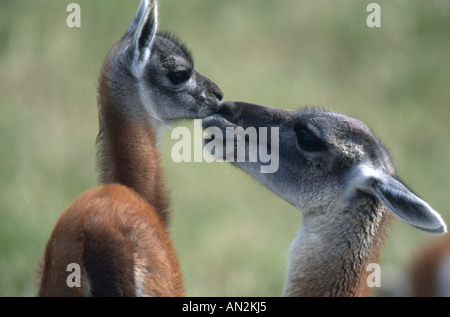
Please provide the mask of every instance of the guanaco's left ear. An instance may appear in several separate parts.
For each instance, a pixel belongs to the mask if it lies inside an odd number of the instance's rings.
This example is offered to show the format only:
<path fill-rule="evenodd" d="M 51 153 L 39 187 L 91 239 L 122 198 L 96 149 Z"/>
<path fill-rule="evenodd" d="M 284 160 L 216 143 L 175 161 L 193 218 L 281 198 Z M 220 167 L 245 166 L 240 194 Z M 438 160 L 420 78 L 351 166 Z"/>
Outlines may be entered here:
<path fill-rule="evenodd" d="M 441 216 L 427 203 L 417 196 L 400 181 L 390 175 L 371 168 L 363 166 L 358 173 L 357 187 L 361 190 L 370 193 L 379 199 L 392 213 L 405 222 L 418 229 L 435 234 L 444 234 L 447 230 L 446 225 Z"/>
<path fill-rule="evenodd" d="M 133 30 L 132 47 L 133 45 L 133 68 L 138 71 L 145 63 L 148 59 L 150 55 L 152 41 L 155 35 L 157 27 L 157 5 L 155 0 L 141 0 L 140 5 L 130 25 L 128 30 Z"/>

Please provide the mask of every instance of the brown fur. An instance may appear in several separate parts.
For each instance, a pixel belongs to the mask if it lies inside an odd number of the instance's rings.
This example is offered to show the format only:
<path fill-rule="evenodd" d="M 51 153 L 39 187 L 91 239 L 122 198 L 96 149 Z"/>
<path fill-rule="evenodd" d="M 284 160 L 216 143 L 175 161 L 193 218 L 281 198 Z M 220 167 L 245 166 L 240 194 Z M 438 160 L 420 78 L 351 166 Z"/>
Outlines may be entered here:
<path fill-rule="evenodd" d="M 137 98 L 137 91 L 128 88 L 123 91 L 113 85 L 114 81 L 109 75 L 115 72 L 116 67 L 122 67 L 116 58 L 120 54 L 119 49 L 128 40 L 125 36 L 112 48 L 103 65 L 99 82 L 99 120 L 100 130 L 97 139 L 97 159 L 101 186 L 84 193 L 75 200 L 60 217 L 48 242 L 40 270 L 41 283 L 38 296 L 133 296 L 137 295 L 160 296 L 184 296 L 184 288 L 178 261 L 174 251 L 167 231 L 169 203 L 163 181 L 163 176 L 154 128 L 149 121 Z M 68 263 L 78 263 L 81 267 L 82 283 L 81 288 L 69 288 L 66 283 L 66 279 L 69 274 L 66 270 Z M 120 78 L 125 82 L 131 83 L 135 80 L 130 74 L 130 78 Z M 126 76 L 126 72 L 121 72 L 122 76 Z M 142 293 L 137 294 L 138 287 Z"/>
<path fill-rule="evenodd" d="M 99 90 L 99 106 L 100 130 L 98 141 L 101 170 L 101 181 L 106 184 L 84 193 L 72 203 L 59 219 L 46 247 L 39 296 L 133 296 L 137 294 L 137 288 L 141 288 L 142 293 L 149 296 L 184 296 L 184 290 L 179 265 L 166 229 L 168 220 L 167 209 L 169 205 L 163 180 L 155 134 L 149 123 L 127 114 L 120 98 L 114 97 L 108 86 L 108 77 L 102 72 Z M 81 266 L 83 281 L 81 288 L 69 288 L 65 280 L 70 273 L 65 271 L 69 263 L 77 263 Z M 108 65 L 108 58 L 104 65 Z"/>
<path fill-rule="evenodd" d="M 393 216 L 389 213 L 385 212 L 381 221 L 380 227 L 372 248 L 371 252 L 364 266 L 364 270 L 360 274 L 358 285 L 358 290 L 355 294 L 355 296 L 360 297 L 367 297 L 372 295 L 371 288 L 368 287 L 367 280 L 368 277 L 372 272 L 366 270 L 368 264 L 373 263 L 380 264 L 380 247 L 383 245 L 387 238 L 387 231 L 390 227 L 393 219 Z"/>
<path fill-rule="evenodd" d="M 426 297 L 433 297 L 440 296 L 437 285 L 438 273 L 438 268 L 444 256 L 450 254 L 450 235 L 446 235 L 435 240 L 420 251 L 415 257 L 409 273 L 410 277 L 412 293 L 413 296 Z"/>
<path fill-rule="evenodd" d="M 60 217 L 46 247 L 39 296 L 135 296 L 137 287 L 136 270 L 139 265 L 138 277 L 143 279 L 139 281 L 143 293 L 150 296 L 184 296 L 183 284 L 178 262 L 169 237 L 164 225 L 156 211 L 134 191 L 122 185 L 116 184 L 107 184 L 85 192 L 74 201 Z M 81 266 L 82 288 L 69 288 L 66 283 L 66 279 L 69 274 L 66 270 L 68 263 L 77 263 Z"/>
<path fill-rule="evenodd" d="M 117 182 L 132 188 L 146 200 L 156 211 L 163 221 L 167 224 L 168 218 L 167 210 L 169 206 L 167 191 L 163 181 L 163 172 L 160 166 L 160 156 L 156 144 L 156 134 L 153 127 L 145 120 L 147 116 L 138 104 L 132 104 L 135 113 L 131 116 L 126 106 L 127 101 L 115 96 L 109 85 L 110 80 L 105 69 L 111 62 L 108 57 L 103 67 L 100 79 L 99 94 L 99 116 L 100 130 L 97 139 L 98 151 L 97 158 L 101 183 L 108 183 Z"/>

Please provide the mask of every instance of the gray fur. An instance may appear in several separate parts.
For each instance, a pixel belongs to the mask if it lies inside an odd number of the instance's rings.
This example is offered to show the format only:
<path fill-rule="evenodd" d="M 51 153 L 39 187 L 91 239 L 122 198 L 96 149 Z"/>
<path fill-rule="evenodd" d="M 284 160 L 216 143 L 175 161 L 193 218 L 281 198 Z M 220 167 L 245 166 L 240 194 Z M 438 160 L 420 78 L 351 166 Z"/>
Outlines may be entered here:
<path fill-rule="evenodd" d="M 160 126 L 177 119 L 190 118 L 201 118 L 211 114 L 218 106 L 223 95 L 218 86 L 204 75 L 194 69 L 192 57 L 183 44 L 166 34 L 157 35 L 157 9 L 155 1 L 142 0 L 134 18 L 125 34 L 113 48 L 103 67 L 102 75 L 106 80 L 110 93 L 114 97 L 118 104 L 129 105 L 125 110 L 137 120 L 141 120 L 143 117 L 149 117 L 153 124 Z M 184 72 L 188 75 L 186 80 L 175 84 L 169 80 L 170 74 Z"/>

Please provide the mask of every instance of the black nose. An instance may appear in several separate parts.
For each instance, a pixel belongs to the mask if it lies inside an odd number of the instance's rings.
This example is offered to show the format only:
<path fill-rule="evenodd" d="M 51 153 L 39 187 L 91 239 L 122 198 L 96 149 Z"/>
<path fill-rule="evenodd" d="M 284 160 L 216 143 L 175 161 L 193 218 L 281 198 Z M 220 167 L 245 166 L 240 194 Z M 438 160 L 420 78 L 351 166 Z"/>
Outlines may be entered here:
<path fill-rule="evenodd" d="M 234 103 L 232 102 L 223 102 L 216 111 L 215 113 L 218 114 L 229 121 L 232 122 L 236 121 L 236 119 L 238 115 L 235 110 L 236 107 Z"/>
<path fill-rule="evenodd" d="M 212 92 L 216 98 L 220 101 L 223 99 L 223 94 L 221 90 L 217 87 L 216 88 L 213 92 Z"/>

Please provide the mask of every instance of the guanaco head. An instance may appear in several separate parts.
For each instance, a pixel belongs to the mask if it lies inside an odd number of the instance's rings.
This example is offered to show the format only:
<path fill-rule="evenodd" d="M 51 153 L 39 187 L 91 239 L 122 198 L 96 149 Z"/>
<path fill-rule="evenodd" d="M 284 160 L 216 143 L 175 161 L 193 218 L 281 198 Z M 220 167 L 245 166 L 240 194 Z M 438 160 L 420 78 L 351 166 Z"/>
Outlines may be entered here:
<path fill-rule="evenodd" d="M 100 80 L 100 99 L 105 98 L 113 99 L 132 115 L 136 117 L 149 116 L 155 121 L 161 123 L 176 119 L 189 118 L 200 118 L 210 114 L 217 108 L 223 95 L 217 85 L 195 69 L 191 55 L 184 45 L 170 35 L 156 35 L 157 25 L 157 8 L 156 1 L 150 0 L 142 0 L 138 9 L 128 29 L 122 38 L 114 45 L 104 63 Z"/>
<path fill-rule="evenodd" d="M 317 109 L 291 110 L 278 109 L 240 102 L 223 102 L 215 114 L 203 119 L 203 128 L 208 132 L 213 131 L 214 137 L 205 141 L 205 146 L 215 142 L 214 156 L 225 159 L 251 175 L 276 194 L 302 211 L 306 218 L 326 219 L 330 220 L 348 218 L 343 216 L 356 205 L 371 202 L 375 205 L 381 204 L 395 215 L 412 226 L 431 233 L 442 233 L 446 231 L 446 226 L 440 215 L 402 183 L 396 175 L 393 165 L 386 150 L 365 124 L 358 120 L 343 115 L 322 111 Z M 262 173 L 261 168 L 265 163 L 260 154 L 270 153 L 278 155 L 278 168 L 270 173 Z M 229 153 L 238 153 L 236 146 L 238 140 L 245 141 L 245 146 L 248 151 L 245 161 Z M 252 149 L 257 155 L 251 161 Z M 256 137 L 252 137 L 251 131 L 256 131 Z M 357 212 L 350 217 L 360 217 Z M 229 137 L 230 130 L 234 130 L 233 134 Z M 359 211 L 368 209 L 361 207 Z"/>

